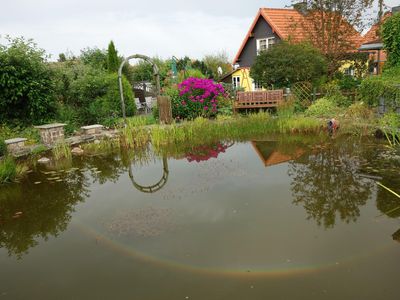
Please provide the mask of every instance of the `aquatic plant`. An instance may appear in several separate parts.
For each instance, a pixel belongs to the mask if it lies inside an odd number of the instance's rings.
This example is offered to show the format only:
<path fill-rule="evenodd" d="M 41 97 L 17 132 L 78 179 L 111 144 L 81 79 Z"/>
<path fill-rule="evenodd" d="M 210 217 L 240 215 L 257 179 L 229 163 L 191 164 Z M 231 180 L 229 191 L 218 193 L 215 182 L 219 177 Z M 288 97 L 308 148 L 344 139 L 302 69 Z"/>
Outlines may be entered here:
<path fill-rule="evenodd" d="M 151 129 L 151 140 L 154 147 L 159 147 L 169 145 L 176 145 L 188 143 L 193 146 L 197 145 L 208 144 L 222 140 L 229 141 L 236 141 L 245 140 L 249 138 L 261 137 L 273 133 L 320 133 L 322 126 L 322 121 L 312 118 L 297 117 L 280 119 L 271 117 L 268 113 L 260 112 L 261 113 L 252 114 L 242 117 L 211 121 L 203 118 L 198 118 L 191 122 L 184 122 L 180 124 L 173 124 L 169 126 L 156 126 Z"/>
<path fill-rule="evenodd" d="M 399 130 L 400 126 L 400 117 L 397 113 L 393 112 L 392 112 L 385 114 L 380 120 L 380 126 L 385 135 L 385 136 L 391 147 L 393 147 L 397 145 L 400 145 L 399 134 L 400 134 Z"/>
<path fill-rule="evenodd" d="M 8 156 L 0 162 L 0 184 L 3 183 L 11 182 L 15 179 L 17 175 L 16 164 L 14 160 L 10 157 Z"/>
<path fill-rule="evenodd" d="M 81 147 L 84 151 L 85 154 L 90 155 L 103 155 L 114 153 L 120 150 L 120 141 L 117 139 L 108 138 L 104 138 L 97 143 L 91 143 L 83 144 Z"/>
<path fill-rule="evenodd" d="M 67 143 L 63 141 L 58 141 L 60 142 L 57 142 L 52 150 L 53 155 L 56 160 L 65 159 L 71 159 L 72 157 L 72 155 L 70 147 Z"/>
<path fill-rule="evenodd" d="M 120 137 L 120 142 L 122 147 L 127 148 L 133 148 L 142 147 L 148 144 L 150 138 L 148 130 L 145 126 L 147 123 L 147 119 L 144 117 L 129 119 L 126 126 L 121 130 Z"/>

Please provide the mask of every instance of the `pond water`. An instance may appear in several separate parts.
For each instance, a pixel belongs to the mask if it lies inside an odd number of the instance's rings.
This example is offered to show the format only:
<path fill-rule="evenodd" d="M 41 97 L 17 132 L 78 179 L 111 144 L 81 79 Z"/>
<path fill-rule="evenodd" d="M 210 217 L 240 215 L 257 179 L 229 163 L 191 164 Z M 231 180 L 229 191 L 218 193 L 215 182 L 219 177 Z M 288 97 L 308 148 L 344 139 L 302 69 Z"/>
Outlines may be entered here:
<path fill-rule="evenodd" d="M 400 200 L 377 184 L 377 180 L 399 192 L 399 155 L 375 140 L 352 137 L 309 141 L 274 138 L 233 144 L 224 142 L 194 148 L 184 153 L 154 155 L 150 152 L 141 156 L 113 154 L 89 157 L 77 157 L 63 166 L 38 167 L 19 183 L 0 187 L 0 299 L 15 299 L 254 299 L 399 299 L 398 280 L 400 272 Z"/>

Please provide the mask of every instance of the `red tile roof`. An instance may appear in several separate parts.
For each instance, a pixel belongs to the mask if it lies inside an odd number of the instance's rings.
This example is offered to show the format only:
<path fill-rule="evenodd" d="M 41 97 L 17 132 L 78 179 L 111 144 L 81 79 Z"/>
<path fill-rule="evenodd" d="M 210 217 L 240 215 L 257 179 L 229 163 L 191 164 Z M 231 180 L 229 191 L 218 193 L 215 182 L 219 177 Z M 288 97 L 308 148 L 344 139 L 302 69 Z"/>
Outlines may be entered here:
<path fill-rule="evenodd" d="M 375 23 L 363 37 L 363 43 L 365 44 L 369 44 L 373 42 L 380 42 L 380 41 L 379 33 L 380 25 L 379 23 Z M 383 22 L 393 14 L 390 12 L 386 12 L 388 13 L 385 13 L 382 19 L 382 23 Z"/>
<path fill-rule="evenodd" d="M 306 41 L 310 35 L 305 28 L 308 21 L 298 10 L 292 9 L 270 8 L 260 8 L 233 62 L 235 64 L 238 60 L 259 19 L 261 16 L 270 25 L 274 33 L 283 40 L 290 40 L 295 42 Z M 351 39 L 353 46 L 355 52 L 363 42 L 364 40 L 358 31 L 357 32 L 352 26 L 350 30 L 352 37 Z M 350 25 L 349 23 L 345 22 L 344 26 Z M 310 29 L 311 31 L 311 24 Z"/>

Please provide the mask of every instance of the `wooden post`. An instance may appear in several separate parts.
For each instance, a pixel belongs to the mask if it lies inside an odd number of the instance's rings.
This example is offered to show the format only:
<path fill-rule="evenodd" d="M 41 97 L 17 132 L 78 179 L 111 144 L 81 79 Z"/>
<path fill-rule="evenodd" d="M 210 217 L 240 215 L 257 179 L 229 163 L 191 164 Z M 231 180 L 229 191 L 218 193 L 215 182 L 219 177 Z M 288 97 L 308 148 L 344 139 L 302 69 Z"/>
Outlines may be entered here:
<path fill-rule="evenodd" d="M 172 112 L 171 101 L 170 97 L 164 96 L 159 96 L 158 95 L 157 100 L 159 111 L 159 119 L 161 124 L 171 124 L 172 122 Z"/>

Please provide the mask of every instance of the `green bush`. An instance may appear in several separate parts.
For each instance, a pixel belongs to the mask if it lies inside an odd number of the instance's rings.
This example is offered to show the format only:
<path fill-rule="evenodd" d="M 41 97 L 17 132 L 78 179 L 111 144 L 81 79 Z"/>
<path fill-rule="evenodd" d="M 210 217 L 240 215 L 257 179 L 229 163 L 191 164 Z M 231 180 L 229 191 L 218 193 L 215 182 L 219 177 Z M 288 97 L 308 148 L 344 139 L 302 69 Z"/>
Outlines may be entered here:
<path fill-rule="evenodd" d="M 354 120 L 357 119 L 369 119 L 373 117 L 373 111 L 363 102 L 358 101 L 354 103 L 348 107 L 345 114 L 347 118 L 350 118 Z"/>
<path fill-rule="evenodd" d="M 6 144 L 4 140 L 0 138 L 0 157 L 1 157 L 7 154 L 7 148 Z"/>
<path fill-rule="evenodd" d="M 398 106 L 400 102 L 400 67 L 386 69 L 383 74 L 379 76 L 374 76 L 363 80 L 358 90 L 359 100 L 363 101 L 371 106 L 378 106 L 380 98 L 385 99 L 385 104 L 393 107 Z"/>
<path fill-rule="evenodd" d="M 0 161 L 0 184 L 10 182 L 14 180 L 17 174 L 17 167 L 14 161 L 11 157 L 6 157 L 4 160 Z"/>
<path fill-rule="evenodd" d="M 338 108 L 334 102 L 330 99 L 325 97 L 318 100 L 314 103 L 306 110 L 305 114 L 306 116 L 321 117 L 334 117 L 338 112 Z"/>
<path fill-rule="evenodd" d="M 325 57 L 321 54 L 319 50 L 307 43 L 293 44 L 287 42 L 283 42 L 275 45 L 267 51 L 263 51 L 257 56 L 250 73 L 251 77 L 265 87 L 273 86 L 278 88 L 285 87 L 289 87 L 295 83 L 305 81 L 317 84 L 327 73 L 327 65 Z"/>
<path fill-rule="evenodd" d="M 330 101 L 338 106 L 343 107 L 347 107 L 351 105 L 351 99 L 343 95 L 339 85 L 333 82 L 332 82 L 330 83 L 329 83 L 324 86 L 325 94 L 325 98 L 329 98 Z"/>
<path fill-rule="evenodd" d="M 400 14 L 397 13 L 387 19 L 382 26 L 382 39 L 386 50 L 388 54 L 388 58 L 387 65 L 391 67 L 396 66 L 400 66 Z"/>
<path fill-rule="evenodd" d="M 341 91 L 353 91 L 357 89 L 361 82 L 361 80 L 355 77 L 347 75 L 343 75 L 338 81 L 338 85 Z"/>
<path fill-rule="evenodd" d="M 101 69 L 96 69 L 89 65 L 84 65 L 79 62 L 66 62 L 56 67 L 57 81 L 56 79 L 57 95 L 60 103 L 58 106 L 58 118 L 65 123 L 69 124 L 67 130 L 72 131 L 79 126 L 84 125 L 98 123 L 108 126 L 112 126 L 122 115 L 119 89 L 118 76 L 116 73 L 109 73 L 105 70 Z M 123 77 L 124 96 L 127 116 L 134 116 L 136 109 L 132 88 L 127 79 Z"/>
<path fill-rule="evenodd" d="M 19 38 L 14 39 L 7 37 L 8 45 L 0 45 L 0 123 L 8 123 L 37 124 L 44 123 L 53 118 L 55 111 L 55 100 L 53 88 L 52 73 L 46 61 L 46 56 L 44 50 L 40 49 L 30 40 Z"/>

